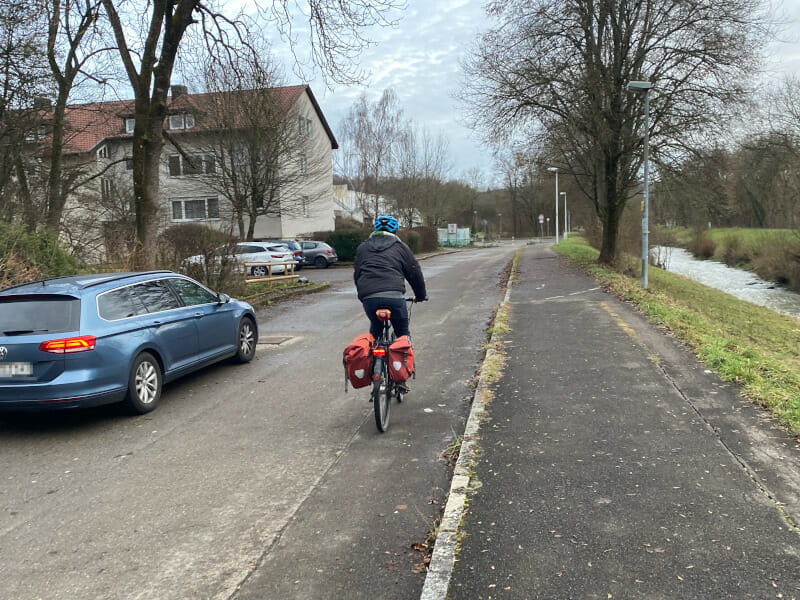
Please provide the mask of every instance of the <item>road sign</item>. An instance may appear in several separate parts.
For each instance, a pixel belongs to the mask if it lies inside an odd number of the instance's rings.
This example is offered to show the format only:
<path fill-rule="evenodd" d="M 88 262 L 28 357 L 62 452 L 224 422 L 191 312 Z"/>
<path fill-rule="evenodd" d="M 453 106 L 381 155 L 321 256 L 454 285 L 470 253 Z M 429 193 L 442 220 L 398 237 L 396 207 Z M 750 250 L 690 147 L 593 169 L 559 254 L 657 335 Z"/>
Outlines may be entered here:
<path fill-rule="evenodd" d="M 538 217 L 539 224 L 544 223 L 544 216 L 543 214 L 539 214 Z"/>
<path fill-rule="evenodd" d="M 457 224 L 453 223 L 449 223 L 451 224 L 448 224 L 448 234 L 456 234 L 457 232 Z"/>

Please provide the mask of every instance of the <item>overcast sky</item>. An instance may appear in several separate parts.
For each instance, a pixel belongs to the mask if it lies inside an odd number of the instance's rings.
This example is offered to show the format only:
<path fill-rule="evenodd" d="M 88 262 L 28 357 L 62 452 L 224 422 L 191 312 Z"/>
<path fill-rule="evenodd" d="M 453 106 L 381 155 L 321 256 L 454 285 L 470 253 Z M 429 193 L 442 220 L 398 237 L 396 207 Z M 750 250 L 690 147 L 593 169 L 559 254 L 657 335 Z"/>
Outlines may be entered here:
<path fill-rule="evenodd" d="M 371 76 L 366 84 L 358 86 L 336 86 L 329 90 L 321 78 L 311 79 L 310 84 L 336 134 L 339 129 L 339 124 L 361 93 L 366 91 L 369 101 L 375 101 L 386 88 L 393 88 L 405 112 L 418 126 L 426 128 L 434 134 L 441 132 L 448 138 L 453 178 L 462 178 L 470 169 L 479 168 L 486 174 L 484 184 L 490 183 L 494 166 L 490 152 L 482 146 L 478 137 L 465 126 L 462 108 L 453 96 L 461 82 L 460 61 L 487 22 L 483 8 L 485 0 L 407 0 L 407 9 L 401 14 L 398 26 L 394 28 L 375 28 L 368 37 L 378 43 L 361 54 L 360 67 Z M 770 62 L 775 75 L 785 72 L 800 74 L 800 0 L 783 0 L 782 6 L 777 7 L 791 23 L 779 40 L 773 44 L 773 57 Z"/>

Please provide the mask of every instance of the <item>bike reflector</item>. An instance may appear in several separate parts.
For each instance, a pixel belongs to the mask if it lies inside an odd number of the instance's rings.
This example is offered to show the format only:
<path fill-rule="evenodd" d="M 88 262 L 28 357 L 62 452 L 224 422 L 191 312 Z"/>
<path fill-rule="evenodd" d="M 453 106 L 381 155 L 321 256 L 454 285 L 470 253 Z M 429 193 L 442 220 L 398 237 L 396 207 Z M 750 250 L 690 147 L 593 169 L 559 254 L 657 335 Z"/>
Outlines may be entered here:
<path fill-rule="evenodd" d="M 387 321 L 389 320 L 391 315 L 391 311 L 388 309 L 380 309 L 376 311 L 376 314 L 379 320 L 383 321 Z"/>
<path fill-rule="evenodd" d="M 376 356 L 385 356 L 386 351 L 385 348 L 382 348 L 378 347 L 380 348 L 375 348 L 372 353 Z"/>

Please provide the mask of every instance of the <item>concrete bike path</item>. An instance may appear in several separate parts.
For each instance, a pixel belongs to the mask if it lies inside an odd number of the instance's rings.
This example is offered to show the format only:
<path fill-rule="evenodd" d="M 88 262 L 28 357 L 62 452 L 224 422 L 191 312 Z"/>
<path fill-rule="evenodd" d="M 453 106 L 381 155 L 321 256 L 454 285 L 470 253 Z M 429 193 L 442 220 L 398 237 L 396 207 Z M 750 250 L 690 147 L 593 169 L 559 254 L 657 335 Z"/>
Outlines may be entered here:
<path fill-rule="evenodd" d="M 722 598 L 800 598 L 800 536 L 794 524 L 800 516 L 798 494 L 800 455 L 795 440 L 701 366 L 694 357 L 543 246 L 531 246 L 522 253 L 518 277 L 509 296 L 511 332 L 503 339 L 508 360 L 501 380 L 491 386 L 494 396 L 480 425 L 478 457 L 474 463 L 467 509 L 457 533 L 459 548 L 447 591 L 447 599 Z"/>

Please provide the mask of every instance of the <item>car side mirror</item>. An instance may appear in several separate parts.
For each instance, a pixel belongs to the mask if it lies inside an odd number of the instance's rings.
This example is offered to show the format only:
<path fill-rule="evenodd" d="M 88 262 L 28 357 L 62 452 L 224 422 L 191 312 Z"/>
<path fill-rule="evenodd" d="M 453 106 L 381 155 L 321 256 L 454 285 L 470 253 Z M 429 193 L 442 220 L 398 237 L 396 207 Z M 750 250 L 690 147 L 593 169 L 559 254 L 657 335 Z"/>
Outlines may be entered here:
<path fill-rule="evenodd" d="M 218 304 L 223 304 L 228 303 L 231 299 L 232 298 L 228 295 L 223 293 L 219 293 L 218 296 Z"/>

